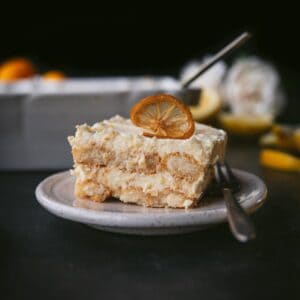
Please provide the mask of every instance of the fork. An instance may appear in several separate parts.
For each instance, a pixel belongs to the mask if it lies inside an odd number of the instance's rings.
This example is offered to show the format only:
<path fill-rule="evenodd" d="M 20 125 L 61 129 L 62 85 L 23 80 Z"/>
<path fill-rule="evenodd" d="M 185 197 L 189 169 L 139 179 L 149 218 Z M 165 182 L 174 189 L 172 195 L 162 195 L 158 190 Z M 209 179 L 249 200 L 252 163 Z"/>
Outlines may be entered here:
<path fill-rule="evenodd" d="M 256 235 L 254 226 L 252 222 L 249 217 L 243 209 L 234 195 L 233 191 L 240 185 L 239 182 L 229 166 L 226 162 L 221 164 L 221 162 L 217 162 L 215 166 L 215 175 L 217 183 L 219 187 L 222 191 L 225 201 L 227 211 L 227 215 L 230 229 L 235 238 L 241 242 L 246 242 L 250 240 L 255 239 Z"/>

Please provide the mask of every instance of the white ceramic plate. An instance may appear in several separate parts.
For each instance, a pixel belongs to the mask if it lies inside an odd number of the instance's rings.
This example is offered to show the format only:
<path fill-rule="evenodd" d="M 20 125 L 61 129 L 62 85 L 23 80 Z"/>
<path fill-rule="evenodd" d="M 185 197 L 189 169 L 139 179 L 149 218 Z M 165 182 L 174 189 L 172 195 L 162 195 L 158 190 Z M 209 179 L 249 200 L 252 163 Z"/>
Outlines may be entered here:
<path fill-rule="evenodd" d="M 187 210 L 181 209 L 149 208 L 129 204 L 125 204 L 117 200 L 113 200 L 102 203 L 97 203 L 90 201 L 77 199 L 74 195 L 74 186 L 75 178 L 67 171 L 50 176 L 41 182 L 36 189 L 36 196 L 40 204 L 52 213 L 60 217 L 82 223 L 102 230 L 121 233 L 147 235 L 161 235 L 182 233 L 196 231 L 218 223 L 226 222 L 227 218 L 225 205 L 222 197 L 217 197 L 207 196 L 202 199 L 199 207 Z M 266 198 L 267 193 L 267 189 L 263 181 L 256 176 L 247 172 L 235 169 L 234 172 L 240 181 L 241 185 L 241 189 L 236 195 L 244 209 L 249 213 L 253 212 L 261 206 Z"/>

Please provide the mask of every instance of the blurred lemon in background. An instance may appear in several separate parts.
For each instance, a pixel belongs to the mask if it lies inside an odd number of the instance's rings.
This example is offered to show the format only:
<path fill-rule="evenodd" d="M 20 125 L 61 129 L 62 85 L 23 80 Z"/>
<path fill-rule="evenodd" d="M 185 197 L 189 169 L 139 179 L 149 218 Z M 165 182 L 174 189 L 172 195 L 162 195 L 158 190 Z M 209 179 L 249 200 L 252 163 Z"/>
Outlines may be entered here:
<path fill-rule="evenodd" d="M 269 130 L 272 126 L 273 116 L 269 115 L 264 115 L 266 116 L 261 115 L 257 116 L 255 115 L 233 114 L 223 112 L 225 113 L 220 113 L 218 119 L 223 128 L 229 132 L 238 135 L 250 135 L 252 136 L 261 134 Z"/>
<path fill-rule="evenodd" d="M 29 78 L 35 75 L 36 73 L 36 69 L 30 60 L 23 58 L 16 58 L 8 60 L 1 65 L 0 70 L 0 80 L 7 81 L 14 81 L 20 79 Z"/>
<path fill-rule="evenodd" d="M 60 81 L 65 79 L 66 77 L 64 73 L 60 71 L 56 70 L 52 70 L 50 71 L 49 71 L 43 74 L 43 79 L 51 81 Z"/>
<path fill-rule="evenodd" d="M 269 146 L 279 148 L 284 150 L 299 151 L 300 153 L 300 128 L 293 127 L 289 126 L 278 125 L 274 125 L 272 128 L 271 132 L 261 137 L 260 142 L 261 146 Z"/>
<path fill-rule="evenodd" d="M 300 172 L 300 159 L 295 156 L 276 150 L 275 150 L 266 149 L 261 151 L 260 156 L 260 162 L 263 166 L 275 169 L 286 171 L 296 171 Z"/>
<path fill-rule="evenodd" d="M 193 106 L 189 106 L 190 110 L 195 121 L 202 122 L 207 122 L 211 120 L 216 117 L 221 108 L 222 103 L 219 94 L 215 91 L 211 89 L 204 89 L 201 93 L 198 104 Z"/>

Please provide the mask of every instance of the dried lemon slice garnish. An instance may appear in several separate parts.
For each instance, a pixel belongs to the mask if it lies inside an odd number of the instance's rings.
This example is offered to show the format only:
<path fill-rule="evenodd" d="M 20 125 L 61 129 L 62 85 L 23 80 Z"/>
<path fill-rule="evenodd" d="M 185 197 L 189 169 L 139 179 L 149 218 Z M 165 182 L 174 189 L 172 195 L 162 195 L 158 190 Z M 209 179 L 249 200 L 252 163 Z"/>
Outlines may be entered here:
<path fill-rule="evenodd" d="M 137 126 L 145 129 L 144 135 L 150 137 L 181 139 L 186 139 L 193 135 L 195 129 L 195 125 L 189 108 L 181 101 L 173 96 L 165 94 L 156 95 L 147 97 L 135 104 L 130 113 L 131 121 Z"/>
<path fill-rule="evenodd" d="M 280 151 L 267 149 L 266 150 L 262 150 L 260 154 L 260 163 L 264 166 L 275 169 L 287 171 L 299 171 L 300 173 L 300 159 L 294 156 Z"/>

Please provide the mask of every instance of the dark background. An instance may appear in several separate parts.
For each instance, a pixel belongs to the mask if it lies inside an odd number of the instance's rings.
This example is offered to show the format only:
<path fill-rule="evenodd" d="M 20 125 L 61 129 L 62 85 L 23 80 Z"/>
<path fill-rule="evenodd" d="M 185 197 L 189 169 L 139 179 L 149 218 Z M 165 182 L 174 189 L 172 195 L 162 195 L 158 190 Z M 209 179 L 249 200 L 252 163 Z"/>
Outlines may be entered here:
<path fill-rule="evenodd" d="M 48 6 L 46 3 L 28 10 L 16 3 L 14 7 L 2 11 L 1 16 L 2 22 L 0 56 L 1 60 L 14 56 L 28 56 L 38 64 L 41 71 L 48 69 L 61 69 L 73 76 L 84 76 L 138 74 L 169 74 L 176 75 L 181 66 L 189 59 L 200 57 L 208 52 L 214 52 L 237 34 L 246 29 L 254 33 L 255 37 L 240 53 L 258 54 L 274 63 L 281 68 L 296 72 L 300 69 L 299 48 L 299 22 L 298 9 L 285 1 L 279 5 L 260 2 L 241 1 L 237 4 L 221 4 L 216 1 L 211 3 L 200 1 L 196 5 L 185 2 L 168 4 L 149 2 L 142 2 L 139 7 L 128 2 L 104 4 L 100 2 L 94 7 L 81 2 L 78 7 L 73 3 L 68 6 L 61 4 Z"/>
<path fill-rule="evenodd" d="M 2 299 L 191 299 L 299 299 L 299 247 L 300 243 L 299 212 L 299 174 L 270 170 L 260 167 L 258 162 L 259 148 L 256 142 L 245 143 L 229 144 L 229 164 L 259 175 L 266 183 L 269 190 L 268 202 L 252 217 L 258 233 L 256 240 L 249 244 L 241 244 L 233 239 L 226 224 L 209 230 L 188 235 L 163 237 L 134 237 L 117 235 L 93 230 L 85 226 L 55 217 L 38 205 L 34 195 L 35 185 L 53 172 L 0 172 L 1 205 L 0 216 L 0 283 Z M 299 122 L 299 74 L 300 67 L 299 52 L 299 9 L 291 6 L 287 1 L 280 1 L 280 5 L 245 1 L 233 5 L 228 2 L 221 6 L 216 0 L 209 5 L 199 1 L 197 6 L 184 2 L 162 6 L 151 2 L 143 2 L 141 7 L 113 2 L 110 7 L 100 2 L 97 7 L 91 8 L 89 3 L 80 1 L 77 12 L 73 12 L 75 1 L 67 7 L 60 4 L 41 2 L 38 6 L 31 6 L 25 1 L 26 10 L 17 3 L 6 9 L 1 2 L 0 19 L 0 60 L 15 56 L 27 56 L 35 61 L 43 71 L 49 68 L 61 69 L 74 76 L 116 75 L 127 74 L 175 74 L 186 61 L 217 49 L 241 31 L 248 28 L 256 37 L 236 55 L 246 52 L 259 55 L 273 62 L 279 68 L 288 97 L 289 105 L 282 117 L 284 121 Z"/>

